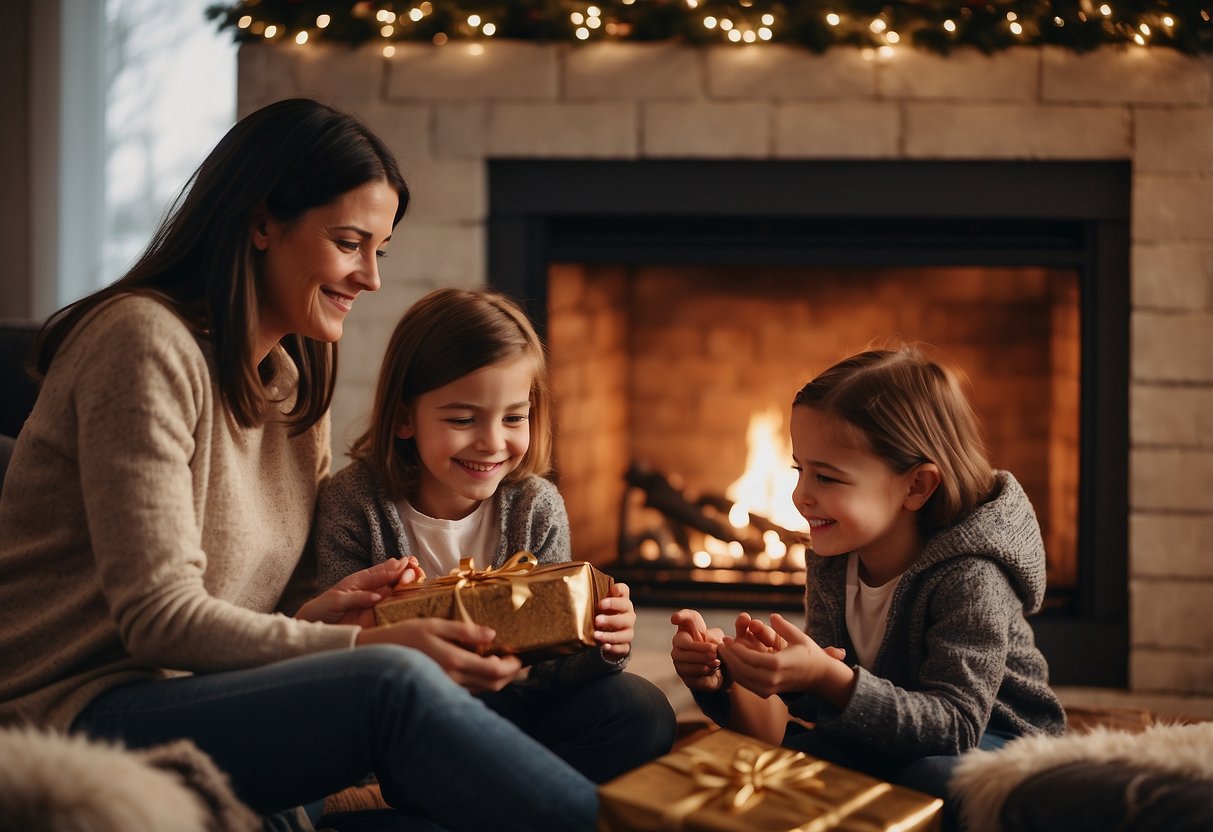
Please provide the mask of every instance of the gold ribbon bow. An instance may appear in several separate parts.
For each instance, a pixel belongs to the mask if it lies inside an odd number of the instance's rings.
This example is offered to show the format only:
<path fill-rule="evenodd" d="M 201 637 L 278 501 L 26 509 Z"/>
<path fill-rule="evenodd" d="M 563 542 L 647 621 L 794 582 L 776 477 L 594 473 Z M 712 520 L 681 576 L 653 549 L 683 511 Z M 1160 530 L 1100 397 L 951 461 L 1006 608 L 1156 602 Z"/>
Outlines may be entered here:
<path fill-rule="evenodd" d="M 531 552 L 519 551 L 510 558 L 499 568 L 476 569 L 470 557 L 462 558 L 459 567 L 454 569 L 446 576 L 401 586 L 396 591 L 401 593 L 416 590 L 451 586 L 460 618 L 469 623 L 474 623 L 461 597 L 461 590 L 474 584 L 509 583 L 511 588 L 511 603 L 514 610 L 519 609 L 533 594 L 527 584 L 516 579 L 533 570 L 538 564 L 538 560 Z"/>
<path fill-rule="evenodd" d="M 664 830 L 678 830 L 688 816 L 713 801 L 719 801 L 730 814 L 742 814 L 757 806 L 765 797 L 776 794 L 786 796 L 800 805 L 806 805 L 806 823 L 795 828 L 796 832 L 817 832 L 835 828 L 839 821 L 892 788 L 886 783 L 876 783 L 837 806 L 817 796 L 827 785 L 816 774 L 831 764 L 784 748 L 763 749 L 751 745 L 738 748 L 731 759 L 722 761 L 710 753 L 692 746 L 659 762 L 691 777 L 694 787 L 692 793 L 666 809 L 660 822 Z"/>

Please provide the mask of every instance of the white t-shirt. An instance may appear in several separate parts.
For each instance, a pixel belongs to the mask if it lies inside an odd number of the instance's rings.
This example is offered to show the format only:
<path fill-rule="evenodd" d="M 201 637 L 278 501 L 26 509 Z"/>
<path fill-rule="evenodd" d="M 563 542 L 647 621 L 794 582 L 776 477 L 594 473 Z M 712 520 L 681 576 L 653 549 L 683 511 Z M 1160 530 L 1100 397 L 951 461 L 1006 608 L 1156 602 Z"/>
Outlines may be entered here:
<path fill-rule="evenodd" d="M 888 611 L 894 591 L 900 580 L 900 576 L 877 587 L 868 586 L 858 575 L 859 559 L 857 554 L 851 552 L 848 556 L 846 584 L 845 618 L 849 635 L 856 654 L 853 658 L 860 666 L 870 670 L 878 652 L 886 631 Z"/>
<path fill-rule="evenodd" d="M 398 506 L 408 540 L 410 550 L 429 578 L 443 577 L 459 566 L 462 557 L 471 557 L 476 568 L 483 569 L 491 565 L 497 552 L 499 540 L 498 498 L 485 499 L 470 515 L 458 520 L 435 519 L 419 512 L 404 499 L 399 500 Z"/>

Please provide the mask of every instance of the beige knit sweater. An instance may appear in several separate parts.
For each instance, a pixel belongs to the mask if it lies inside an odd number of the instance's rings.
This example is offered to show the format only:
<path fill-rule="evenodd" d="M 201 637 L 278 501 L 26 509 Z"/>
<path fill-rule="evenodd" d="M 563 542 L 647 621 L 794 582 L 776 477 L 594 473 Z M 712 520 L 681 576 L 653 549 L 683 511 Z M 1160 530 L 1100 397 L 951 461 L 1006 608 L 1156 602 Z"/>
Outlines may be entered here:
<path fill-rule="evenodd" d="M 280 418 L 254 429 L 242 429 L 223 406 L 211 372 L 207 350 L 168 307 L 150 298 L 127 296 L 107 304 L 73 332 L 53 362 L 34 409 L 19 436 L 0 501 L 0 722 L 27 721 L 65 730 L 88 701 L 118 684 L 181 673 L 241 669 L 326 649 L 351 647 L 358 628 L 304 622 L 273 613 L 304 551 L 318 486 L 330 463 L 327 419 L 292 439 Z M 270 392 L 289 410 L 298 371 L 279 347 Z"/>

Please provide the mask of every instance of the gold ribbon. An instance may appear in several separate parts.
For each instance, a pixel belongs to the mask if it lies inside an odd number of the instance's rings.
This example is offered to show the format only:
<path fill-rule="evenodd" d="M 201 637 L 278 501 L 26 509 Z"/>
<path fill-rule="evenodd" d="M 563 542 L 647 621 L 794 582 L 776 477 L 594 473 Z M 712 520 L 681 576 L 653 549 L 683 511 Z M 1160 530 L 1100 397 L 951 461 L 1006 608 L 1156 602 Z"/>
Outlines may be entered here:
<path fill-rule="evenodd" d="M 731 814 L 742 814 L 754 808 L 768 795 L 783 795 L 798 805 L 806 805 L 806 814 L 814 815 L 808 823 L 795 827 L 795 832 L 819 832 L 835 828 L 839 821 L 891 789 L 889 783 L 877 782 L 838 806 L 817 796 L 827 785 L 816 774 L 832 764 L 783 748 L 762 749 L 749 744 L 737 749 L 731 759 L 721 760 L 709 752 L 692 746 L 659 762 L 691 777 L 694 789 L 692 793 L 671 805 L 662 814 L 661 829 L 678 831 L 686 818 L 707 804 L 717 801 Z"/>
<path fill-rule="evenodd" d="M 476 569 L 473 565 L 473 559 L 469 557 L 462 558 L 459 567 L 452 570 L 447 576 L 404 585 L 396 589 L 395 593 L 402 594 L 412 591 L 432 589 L 450 586 L 453 590 L 454 599 L 461 619 L 469 623 L 475 623 L 469 613 L 461 596 L 461 589 L 478 584 L 482 585 L 505 582 L 510 584 L 512 609 L 517 610 L 532 596 L 531 588 L 518 578 L 532 571 L 538 564 L 538 559 L 531 553 L 519 550 L 499 568 Z"/>

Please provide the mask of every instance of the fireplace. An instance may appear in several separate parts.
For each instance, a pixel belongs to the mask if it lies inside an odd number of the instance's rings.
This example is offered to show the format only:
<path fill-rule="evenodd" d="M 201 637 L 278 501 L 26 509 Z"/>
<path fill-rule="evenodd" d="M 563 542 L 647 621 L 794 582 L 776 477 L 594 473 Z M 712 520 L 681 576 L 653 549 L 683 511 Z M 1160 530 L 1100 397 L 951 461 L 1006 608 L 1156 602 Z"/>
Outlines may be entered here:
<path fill-rule="evenodd" d="M 765 418 L 777 437 L 786 432 L 786 410 L 795 387 L 838 358 L 876 342 L 926 341 L 967 373 L 995 463 L 1016 472 L 1040 514 L 1050 556 L 1048 609 L 1034 620 L 1039 640 L 1061 682 L 1123 685 L 1126 672 L 1126 458 L 1127 426 L 1128 240 L 1129 172 L 1125 163 L 934 162 L 490 161 L 489 281 L 523 300 L 550 344 L 557 405 L 556 464 L 579 554 L 629 583 L 638 604 L 795 608 L 802 592 L 803 572 L 779 506 L 749 511 L 776 549 L 770 551 L 703 533 L 694 520 L 670 522 L 669 498 L 721 524 L 736 501 L 730 487 L 746 467 L 747 435 Z"/>

